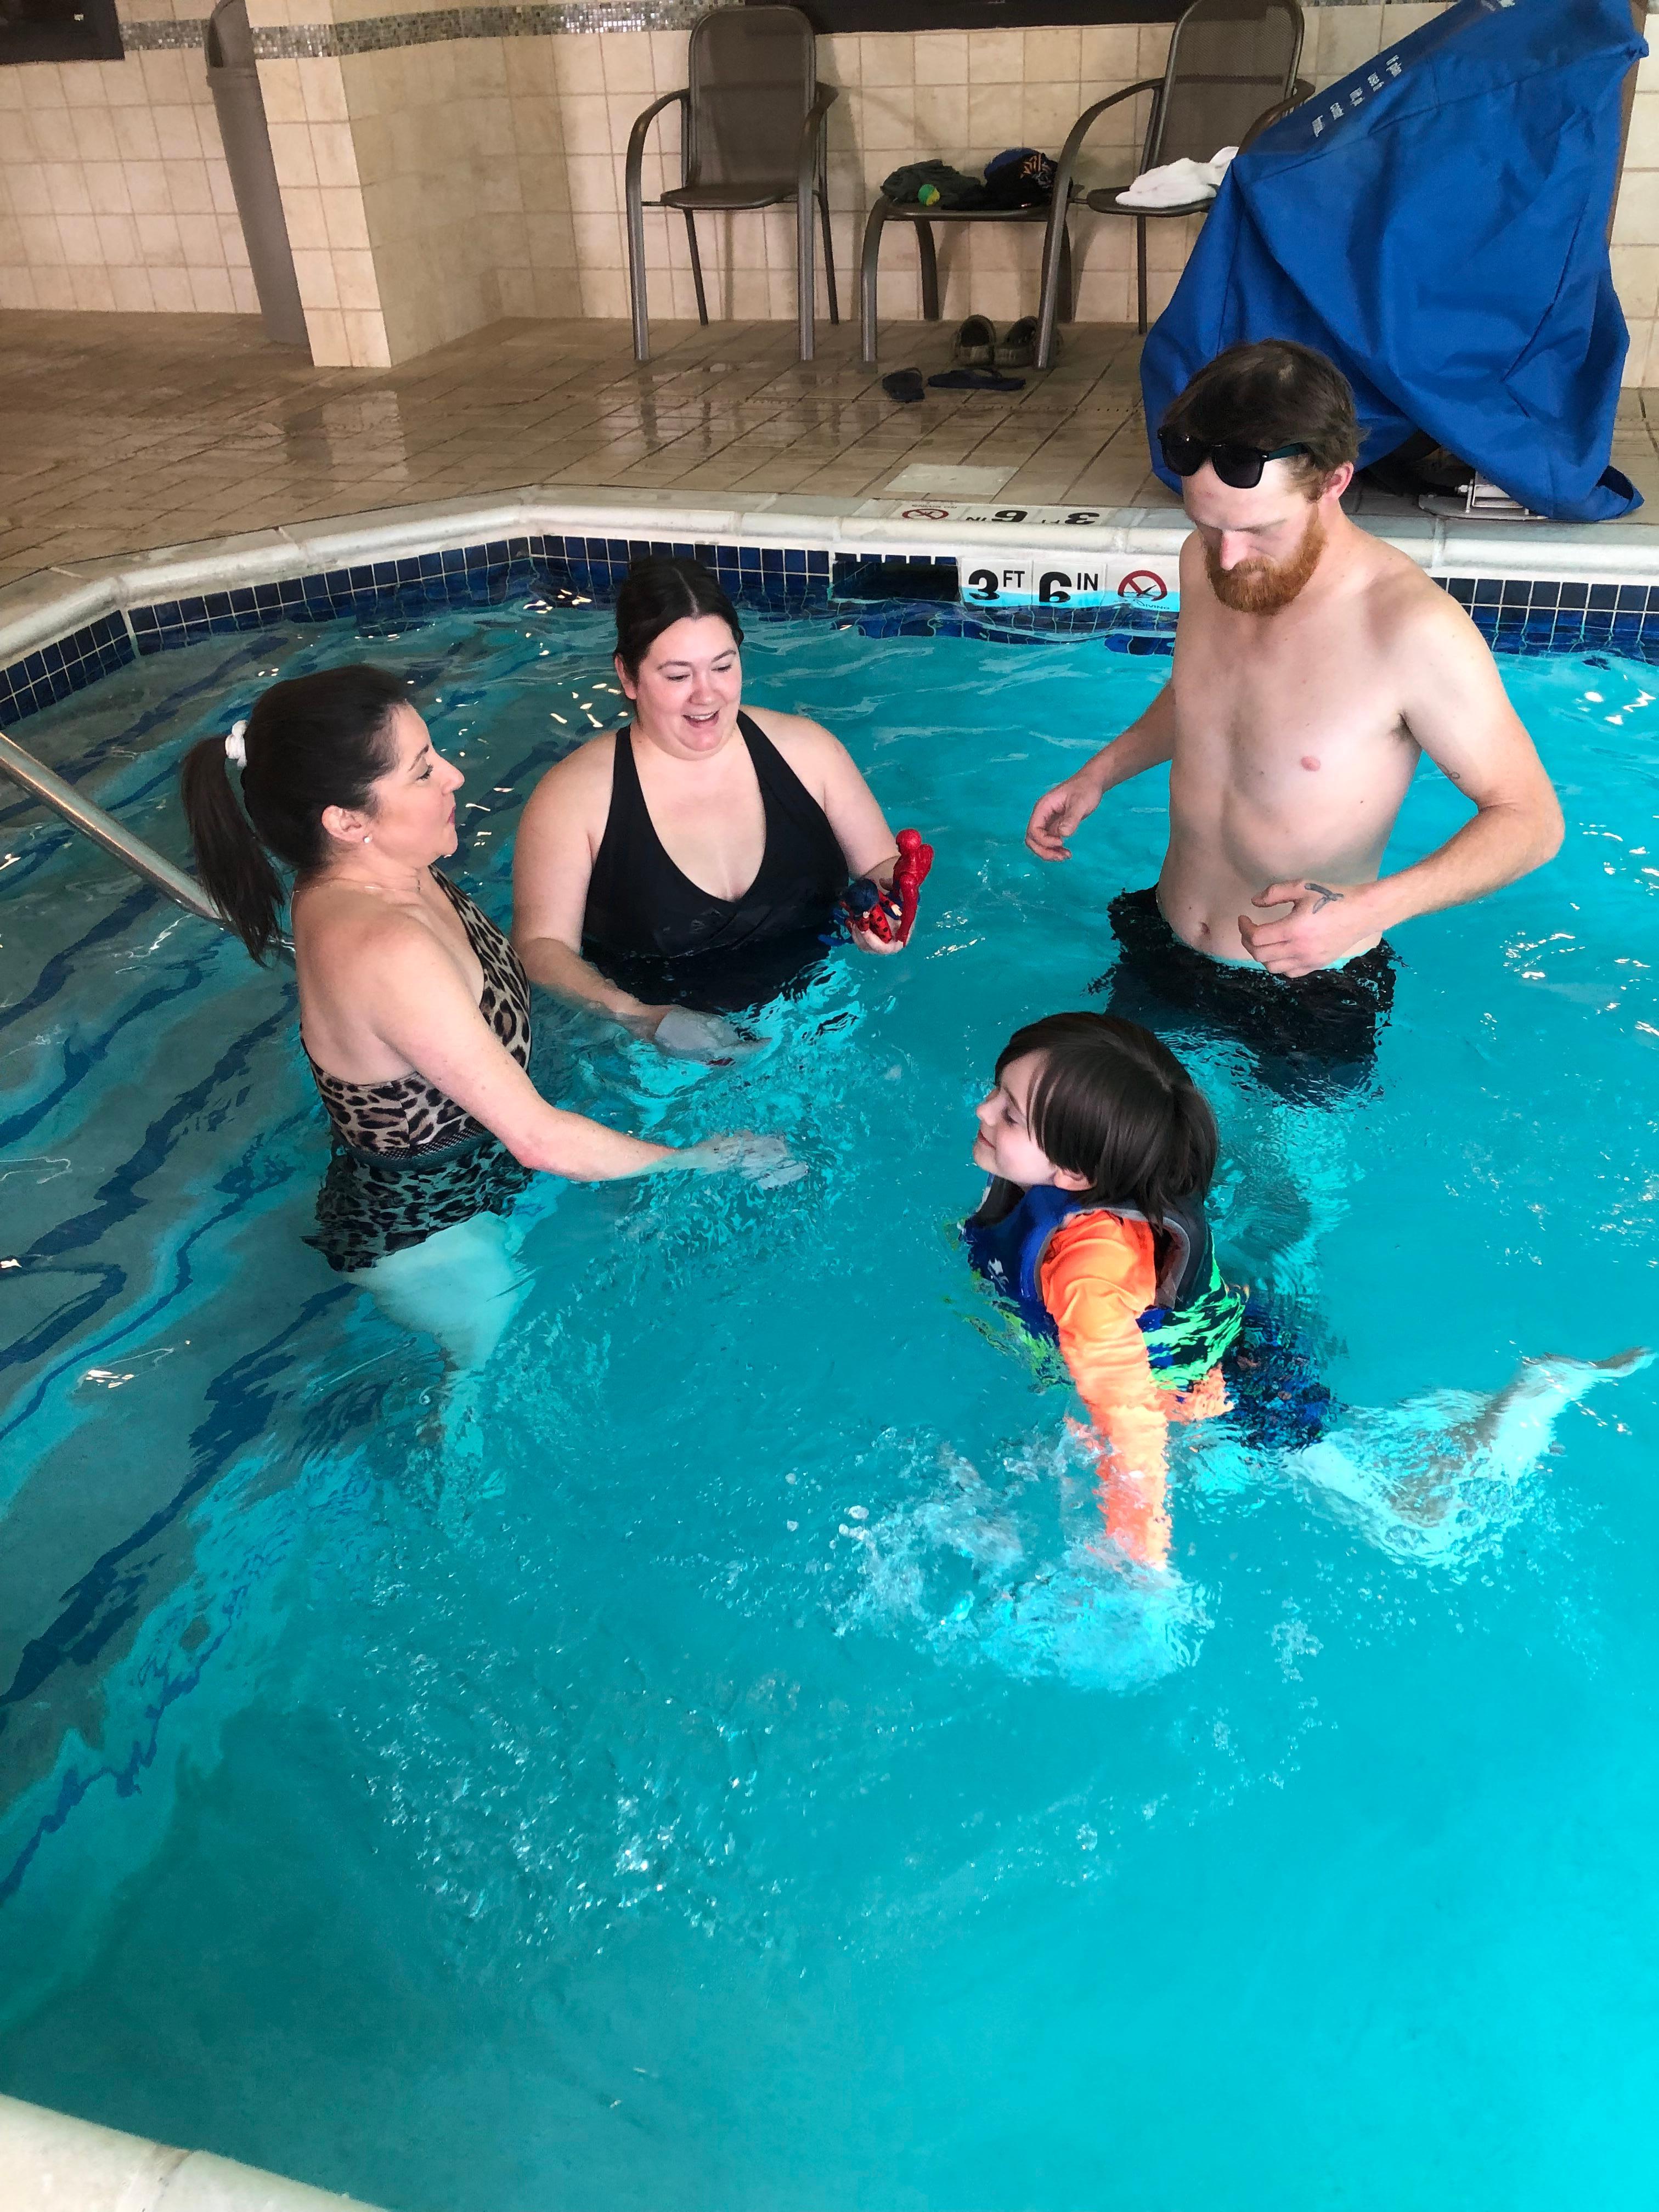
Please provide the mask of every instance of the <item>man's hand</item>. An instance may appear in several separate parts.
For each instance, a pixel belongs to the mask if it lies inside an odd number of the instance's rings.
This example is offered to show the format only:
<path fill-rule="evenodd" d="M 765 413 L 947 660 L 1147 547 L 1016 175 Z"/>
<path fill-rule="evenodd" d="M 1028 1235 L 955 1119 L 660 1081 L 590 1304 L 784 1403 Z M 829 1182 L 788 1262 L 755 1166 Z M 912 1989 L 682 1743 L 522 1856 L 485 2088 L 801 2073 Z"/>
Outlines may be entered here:
<path fill-rule="evenodd" d="M 1103 793 L 1099 781 L 1085 769 L 1051 789 L 1038 800 L 1029 821 L 1024 842 L 1038 859 L 1059 862 L 1070 857 L 1064 841 L 1099 805 Z"/>
<path fill-rule="evenodd" d="M 1269 972 L 1288 978 L 1303 976 L 1342 959 L 1381 933 L 1369 910 L 1375 885 L 1339 886 L 1306 880 L 1272 884 L 1251 901 L 1257 908 L 1291 903 L 1291 913 L 1266 923 L 1240 915 L 1237 926 L 1246 950 Z"/>

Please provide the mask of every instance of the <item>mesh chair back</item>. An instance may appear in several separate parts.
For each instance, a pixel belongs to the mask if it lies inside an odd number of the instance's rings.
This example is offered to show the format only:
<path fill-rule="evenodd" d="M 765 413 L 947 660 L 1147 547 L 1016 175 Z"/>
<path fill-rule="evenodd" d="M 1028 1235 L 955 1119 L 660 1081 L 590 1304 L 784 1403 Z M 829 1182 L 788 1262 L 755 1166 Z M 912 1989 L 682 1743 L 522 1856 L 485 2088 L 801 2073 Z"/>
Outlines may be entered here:
<path fill-rule="evenodd" d="M 701 17 L 692 30 L 690 45 L 690 116 L 687 185 L 746 187 L 779 182 L 793 189 L 803 120 L 816 94 L 815 39 L 807 17 L 794 6 L 767 5 L 725 8 Z"/>
<path fill-rule="evenodd" d="M 1185 157 L 1206 162 L 1224 146 L 1238 146 L 1261 112 L 1289 97 L 1295 81 L 1303 41 L 1303 16 L 1295 0 L 1194 0 L 1174 28 L 1164 96 L 1155 104 L 1141 165 L 1144 170 Z"/>

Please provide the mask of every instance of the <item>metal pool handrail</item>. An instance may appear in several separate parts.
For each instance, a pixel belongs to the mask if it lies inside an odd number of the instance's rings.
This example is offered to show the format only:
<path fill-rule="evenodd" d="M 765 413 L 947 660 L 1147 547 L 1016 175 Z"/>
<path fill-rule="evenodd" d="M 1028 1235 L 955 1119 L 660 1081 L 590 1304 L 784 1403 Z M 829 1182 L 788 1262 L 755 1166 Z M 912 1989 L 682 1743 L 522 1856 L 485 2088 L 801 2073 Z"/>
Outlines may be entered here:
<path fill-rule="evenodd" d="M 188 910 L 224 928 L 231 927 L 193 879 L 125 830 L 110 814 L 77 793 L 75 788 L 0 732 L 0 768 L 82 833 Z"/>

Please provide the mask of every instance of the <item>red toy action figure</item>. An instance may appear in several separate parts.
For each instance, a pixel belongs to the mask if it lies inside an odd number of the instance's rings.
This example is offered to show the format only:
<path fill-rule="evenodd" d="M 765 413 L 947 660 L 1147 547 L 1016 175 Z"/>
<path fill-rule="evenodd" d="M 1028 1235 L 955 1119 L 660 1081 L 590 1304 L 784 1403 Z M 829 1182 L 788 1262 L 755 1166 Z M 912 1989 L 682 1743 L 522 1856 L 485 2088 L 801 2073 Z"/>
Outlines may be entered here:
<path fill-rule="evenodd" d="M 887 944 L 908 942 L 918 911 L 920 890 L 933 866 L 933 850 L 914 828 L 901 830 L 896 840 L 899 855 L 888 890 L 866 877 L 852 883 L 842 902 L 843 914 L 850 923 Z"/>

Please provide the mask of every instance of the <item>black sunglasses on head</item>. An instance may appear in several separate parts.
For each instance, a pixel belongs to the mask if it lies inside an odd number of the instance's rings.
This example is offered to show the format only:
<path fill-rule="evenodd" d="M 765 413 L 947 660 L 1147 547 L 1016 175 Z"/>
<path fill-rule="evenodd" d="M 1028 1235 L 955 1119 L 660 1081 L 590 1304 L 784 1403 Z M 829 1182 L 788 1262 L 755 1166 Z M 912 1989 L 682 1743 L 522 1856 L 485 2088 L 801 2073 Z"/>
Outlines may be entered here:
<path fill-rule="evenodd" d="M 1197 473 L 1208 459 L 1220 482 L 1234 489 L 1251 489 L 1260 484 L 1267 462 L 1307 453 L 1308 449 L 1303 443 L 1290 443 L 1268 451 L 1234 441 L 1211 442 L 1162 428 L 1158 434 L 1164 461 L 1173 473 L 1184 479 Z"/>

